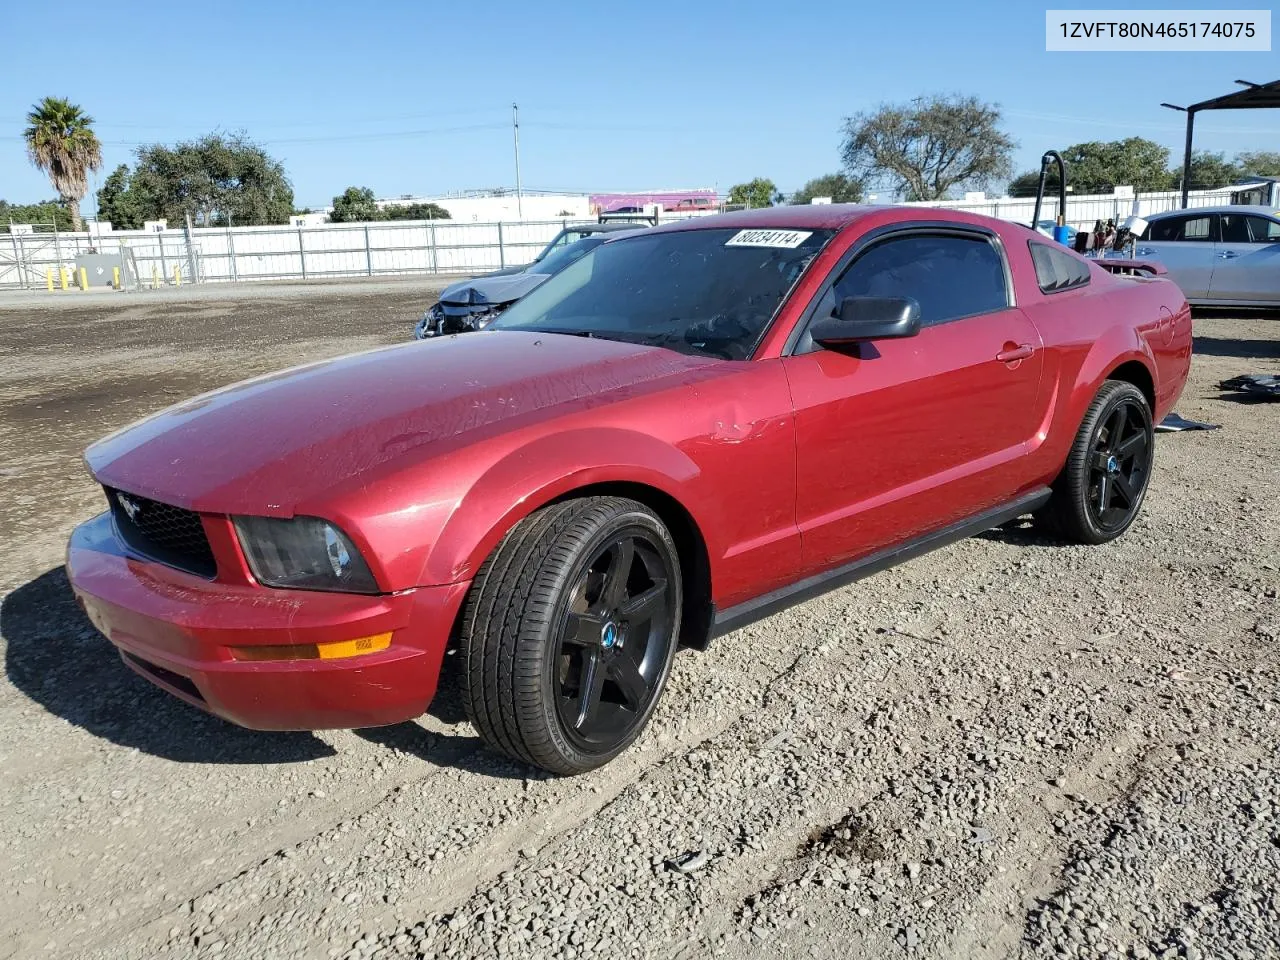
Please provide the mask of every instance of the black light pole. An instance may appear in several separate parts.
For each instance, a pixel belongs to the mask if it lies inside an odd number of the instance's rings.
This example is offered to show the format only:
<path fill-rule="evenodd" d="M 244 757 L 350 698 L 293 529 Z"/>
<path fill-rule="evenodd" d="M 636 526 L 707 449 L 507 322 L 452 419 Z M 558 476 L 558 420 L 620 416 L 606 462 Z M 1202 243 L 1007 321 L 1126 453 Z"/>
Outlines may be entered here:
<path fill-rule="evenodd" d="M 1184 150 L 1184 158 L 1182 182 L 1182 209 L 1187 209 L 1189 202 L 1189 196 L 1193 143 L 1193 135 L 1195 110 L 1167 103 L 1160 103 L 1162 107 L 1184 112 L 1186 116 L 1186 134 Z"/>

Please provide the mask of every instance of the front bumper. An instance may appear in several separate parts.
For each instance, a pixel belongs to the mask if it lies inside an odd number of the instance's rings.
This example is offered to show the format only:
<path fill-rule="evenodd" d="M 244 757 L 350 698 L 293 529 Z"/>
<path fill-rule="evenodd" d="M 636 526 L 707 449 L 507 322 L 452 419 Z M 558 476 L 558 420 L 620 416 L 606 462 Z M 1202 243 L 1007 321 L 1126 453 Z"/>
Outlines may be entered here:
<path fill-rule="evenodd" d="M 116 537 L 110 515 L 105 513 L 75 528 L 67 550 L 67 572 L 73 591 L 96 627 L 121 651 L 125 663 L 144 677 L 191 704 L 242 726 L 264 730 L 296 730 L 374 726 L 400 722 L 423 714 L 434 695 L 447 640 L 469 584 L 460 583 L 374 596 L 266 588 L 255 584 L 213 581 L 131 556 Z M 233 647 L 330 643 L 392 632 L 391 645 L 383 651 L 336 660 L 236 660 Z"/>

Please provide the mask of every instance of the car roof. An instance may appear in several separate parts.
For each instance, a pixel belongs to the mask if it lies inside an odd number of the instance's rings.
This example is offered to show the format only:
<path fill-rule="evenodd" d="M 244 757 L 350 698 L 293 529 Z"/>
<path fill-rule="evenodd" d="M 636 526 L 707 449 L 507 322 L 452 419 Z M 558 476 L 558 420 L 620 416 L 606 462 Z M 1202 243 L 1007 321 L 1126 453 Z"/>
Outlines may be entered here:
<path fill-rule="evenodd" d="M 1220 205 L 1214 206 L 1189 208 L 1150 214 L 1142 218 L 1149 222 L 1153 222 L 1175 216 L 1211 214 L 1217 213 L 1256 214 L 1269 216 L 1273 218 L 1280 217 L 1280 209 L 1263 205 Z"/>
<path fill-rule="evenodd" d="M 824 229 L 839 231 L 861 219 L 875 215 L 882 221 L 909 223 L 920 221 L 944 222 L 991 227 L 995 225 L 1011 226 L 1010 222 L 964 211 L 936 207 L 904 205 L 809 204 L 805 205 L 787 205 L 738 211 L 673 221 L 654 228 L 651 232 L 732 228 L 745 229 Z"/>

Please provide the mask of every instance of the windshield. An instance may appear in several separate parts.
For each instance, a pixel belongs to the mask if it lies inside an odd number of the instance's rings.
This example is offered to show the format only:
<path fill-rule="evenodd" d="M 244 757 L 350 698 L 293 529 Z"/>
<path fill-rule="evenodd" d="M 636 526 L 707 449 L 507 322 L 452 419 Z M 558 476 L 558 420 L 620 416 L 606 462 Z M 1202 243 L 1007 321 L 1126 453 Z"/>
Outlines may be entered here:
<path fill-rule="evenodd" d="M 554 275 L 595 247 L 603 243 L 605 238 L 600 236 L 590 236 L 567 245 L 559 247 L 529 269 L 530 273 Z"/>
<path fill-rule="evenodd" d="M 573 334 L 649 344 L 741 361 L 748 358 L 798 277 L 833 235 L 831 230 L 699 229 L 674 232 L 657 232 L 601 243 L 525 297 L 494 322 L 492 328 Z"/>

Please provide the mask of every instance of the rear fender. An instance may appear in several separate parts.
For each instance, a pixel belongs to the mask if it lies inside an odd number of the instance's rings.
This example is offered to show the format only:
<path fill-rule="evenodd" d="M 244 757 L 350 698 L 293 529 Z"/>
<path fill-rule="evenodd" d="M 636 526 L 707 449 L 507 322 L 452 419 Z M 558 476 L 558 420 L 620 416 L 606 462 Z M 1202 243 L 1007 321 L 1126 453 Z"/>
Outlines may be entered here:
<path fill-rule="evenodd" d="M 449 517 L 429 553 L 418 583 L 445 583 L 471 579 L 507 532 L 525 517 L 554 500 L 590 485 L 621 482 L 648 485 L 681 502 L 703 534 L 722 528 L 716 521 L 717 505 L 696 495 L 701 470 L 685 453 L 653 437 L 623 428 L 602 427 L 571 430 L 540 438 L 520 447 L 489 467 L 470 488 Z M 715 544 L 707 542 L 709 555 L 719 555 Z"/>
<path fill-rule="evenodd" d="M 1153 384 L 1158 384 L 1156 361 L 1145 336 L 1141 335 L 1141 327 L 1112 327 L 1093 344 L 1080 368 L 1068 400 L 1064 422 L 1070 426 L 1070 432 L 1064 436 L 1063 452 L 1069 448 L 1092 401 L 1111 374 L 1126 363 L 1137 362 L 1145 369 Z M 1159 322 L 1157 317 L 1151 324 L 1153 328 Z"/>

